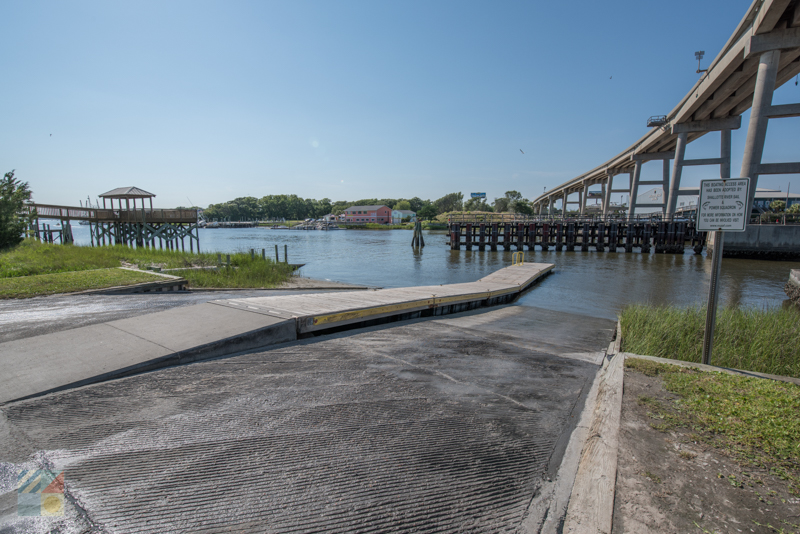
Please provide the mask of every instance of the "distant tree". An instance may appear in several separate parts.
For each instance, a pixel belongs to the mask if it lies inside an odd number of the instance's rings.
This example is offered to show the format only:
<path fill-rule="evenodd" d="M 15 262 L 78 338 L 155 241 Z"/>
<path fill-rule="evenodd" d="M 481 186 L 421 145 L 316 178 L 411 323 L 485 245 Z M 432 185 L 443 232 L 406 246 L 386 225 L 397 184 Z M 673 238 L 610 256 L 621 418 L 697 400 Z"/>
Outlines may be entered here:
<path fill-rule="evenodd" d="M 780 212 L 784 211 L 786 206 L 786 202 L 781 200 L 774 200 L 769 204 L 770 209 L 774 212 Z"/>
<path fill-rule="evenodd" d="M 506 212 L 509 210 L 509 200 L 505 197 L 501 197 L 499 198 L 495 198 L 493 202 L 494 210 L 499 213 Z"/>
<path fill-rule="evenodd" d="M 419 218 L 423 220 L 430 220 L 434 218 L 438 215 L 438 211 L 435 205 L 431 204 L 423 206 L 420 210 L 416 212 Z"/>
<path fill-rule="evenodd" d="M 409 201 L 405 200 L 401 200 L 396 203 L 393 208 L 395 210 L 412 210 L 411 205 Z"/>
<path fill-rule="evenodd" d="M 523 197 L 521 193 L 515 190 L 513 190 L 505 192 L 505 198 L 507 198 L 510 202 L 517 201 L 523 199 Z"/>
<path fill-rule="evenodd" d="M 415 197 L 409 200 L 410 209 L 416 213 L 420 211 L 423 206 L 431 204 L 430 200 L 423 200 L 418 197 Z"/>
<path fill-rule="evenodd" d="M 523 215 L 533 215 L 533 209 L 527 199 L 521 198 L 523 199 L 516 200 L 513 204 L 513 212 Z"/>
<path fill-rule="evenodd" d="M 435 205 L 439 214 L 454 211 L 461 211 L 463 207 L 463 193 L 450 193 L 434 201 L 434 205 Z"/>
<path fill-rule="evenodd" d="M 495 210 L 488 204 L 487 204 L 485 199 L 481 198 L 470 198 L 465 202 L 463 207 L 464 211 L 482 211 L 491 212 Z"/>
<path fill-rule="evenodd" d="M 331 211 L 334 215 L 339 215 L 344 212 L 344 210 L 354 204 L 348 201 L 337 201 L 332 204 Z"/>
<path fill-rule="evenodd" d="M 23 209 L 25 204 L 30 202 L 32 193 L 27 182 L 22 182 L 14 178 L 15 171 L 13 170 L 5 174 L 0 184 L 0 249 L 17 245 L 23 240 L 22 234 L 35 218 L 35 212 L 24 214 Z"/>
<path fill-rule="evenodd" d="M 795 203 L 791 205 L 787 211 L 787 213 L 796 214 L 800 214 L 800 203 Z"/>

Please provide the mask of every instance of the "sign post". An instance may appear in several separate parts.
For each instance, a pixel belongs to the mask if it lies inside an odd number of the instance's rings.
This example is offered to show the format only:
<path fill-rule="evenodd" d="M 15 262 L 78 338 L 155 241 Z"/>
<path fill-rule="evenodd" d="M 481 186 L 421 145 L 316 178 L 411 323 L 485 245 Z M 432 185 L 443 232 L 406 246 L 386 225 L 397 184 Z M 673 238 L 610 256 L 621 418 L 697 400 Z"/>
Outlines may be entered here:
<path fill-rule="evenodd" d="M 718 285 L 723 253 L 724 232 L 744 232 L 749 217 L 747 212 L 749 184 L 749 178 L 729 178 L 716 180 L 702 180 L 700 184 L 700 195 L 697 214 L 697 231 L 714 232 L 714 246 L 712 260 L 712 270 L 707 309 L 707 313 L 703 345 L 702 364 L 710 364 L 713 342 L 718 296 Z"/>

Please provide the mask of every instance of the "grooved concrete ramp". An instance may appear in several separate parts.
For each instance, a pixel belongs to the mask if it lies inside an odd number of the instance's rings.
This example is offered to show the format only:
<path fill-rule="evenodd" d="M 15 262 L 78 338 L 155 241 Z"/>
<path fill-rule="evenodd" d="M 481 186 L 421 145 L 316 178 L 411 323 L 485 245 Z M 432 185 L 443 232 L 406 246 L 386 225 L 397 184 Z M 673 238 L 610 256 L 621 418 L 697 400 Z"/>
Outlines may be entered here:
<path fill-rule="evenodd" d="M 474 283 L 381 290 L 223 300 L 28 338 L 0 344 L 0 363 L 5 371 L 0 376 L 0 403 L 7 402 L 149 370 L 276 344 L 296 339 L 298 334 L 329 329 L 391 317 L 407 319 L 426 313 L 436 315 L 507 302 L 552 270 L 553 264 L 526 264 L 504 268 Z"/>
<path fill-rule="evenodd" d="M 22 531 L 175 532 L 518 532 L 541 525 L 541 511 L 531 505 L 555 475 L 565 444 L 577 419 L 616 323 L 522 306 L 508 306 L 303 340 L 269 350 L 165 369 L 11 404 L 0 407 L 0 459 L 10 463 L 0 473 L 0 526 Z M 66 517 L 35 521 L 15 516 L 15 469 L 43 467 L 65 471 Z M 557 347 L 564 330 L 558 324 L 570 324 L 574 337 L 569 346 Z M 504 324 L 517 326 L 503 333 Z"/>

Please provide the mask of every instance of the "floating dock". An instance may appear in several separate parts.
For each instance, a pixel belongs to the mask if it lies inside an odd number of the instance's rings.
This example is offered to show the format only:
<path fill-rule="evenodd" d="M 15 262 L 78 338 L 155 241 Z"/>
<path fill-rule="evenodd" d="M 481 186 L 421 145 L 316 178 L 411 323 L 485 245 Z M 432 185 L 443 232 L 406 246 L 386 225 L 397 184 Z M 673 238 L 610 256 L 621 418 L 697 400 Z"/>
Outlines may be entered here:
<path fill-rule="evenodd" d="M 553 269 L 553 264 L 530 263 L 511 266 L 471 283 L 391 289 L 221 300 L 13 341 L 0 344 L 0 363 L 5 371 L 0 377 L 0 404 L 152 370 L 292 341 L 304 336 L 385 322 L 452 313 L 509 302 Z"/>
<path fill-rule="evenodd" d="M 502 269 L 475 282 L 445 285 L 387 289 L 365 292 L 346 292 L 291 296 L 281 296 L 218 300 L 209 303 L 279 318 L 296 320 L 298 335 L 327 330 L 359 323 L 384 319 L 404 320 L 427 316 L 442 315 L 508 302 L 554 268 L 552 264 L 528 263 Z"/>

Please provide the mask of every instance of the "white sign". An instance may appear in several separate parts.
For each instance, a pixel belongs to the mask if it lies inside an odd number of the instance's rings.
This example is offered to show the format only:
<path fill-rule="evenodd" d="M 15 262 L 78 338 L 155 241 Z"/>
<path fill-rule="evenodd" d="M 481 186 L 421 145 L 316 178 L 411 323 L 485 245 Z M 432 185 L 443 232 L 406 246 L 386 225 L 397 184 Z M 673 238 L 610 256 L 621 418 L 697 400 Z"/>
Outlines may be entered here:
<path fill-rule="evenodd" d="M 698 204 L 697 231 L 714 231 L 719 230 L 733 232 L 743 232 L 749 218 L 747 210 L 749 187 L 749 178 L 732 178 L 725 180 L 701 180 L 700 185 L 700 196 Z"/>

